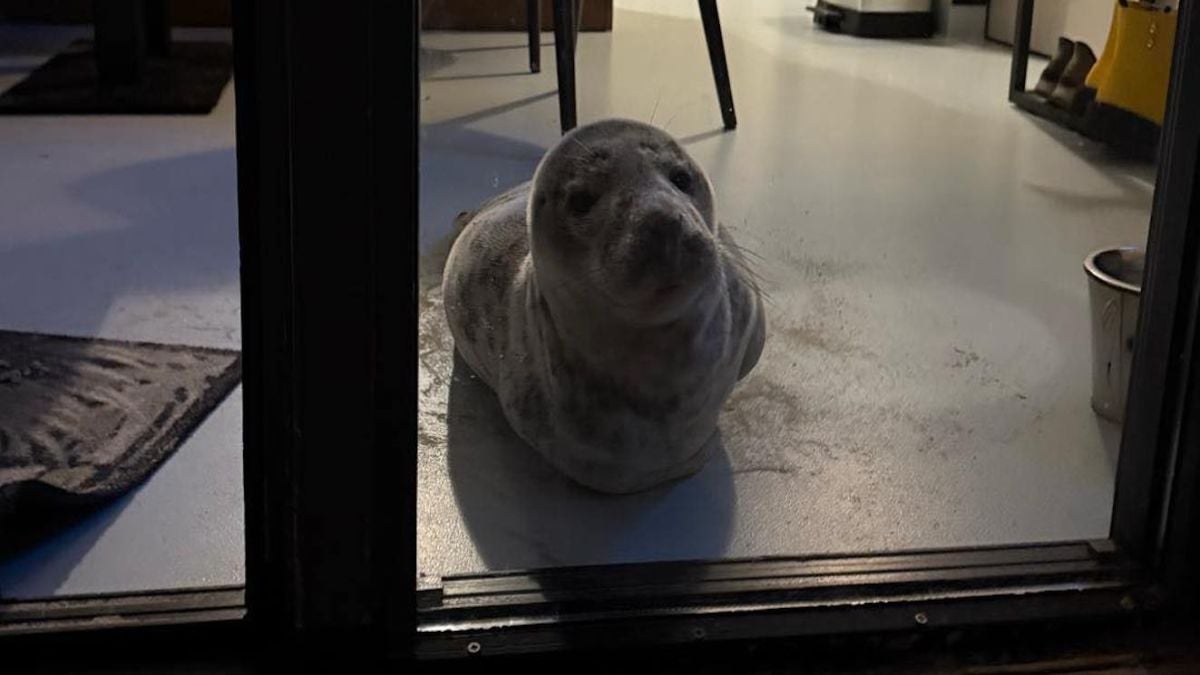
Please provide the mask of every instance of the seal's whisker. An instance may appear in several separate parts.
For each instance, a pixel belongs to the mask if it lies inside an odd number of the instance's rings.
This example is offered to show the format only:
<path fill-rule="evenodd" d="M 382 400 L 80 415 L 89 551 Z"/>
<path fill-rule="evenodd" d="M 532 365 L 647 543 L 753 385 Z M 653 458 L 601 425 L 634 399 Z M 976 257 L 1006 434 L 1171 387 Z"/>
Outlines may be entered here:
<path fill-rule="evenodd" d="M 760 254 L 735 242 L 731 239 L 727 238 L 721 238 L 717 240 L 723 248 L 735 254 L 737 258 L 746 257 L 751 258 L 757 263 L 765 262 L 765 258 Z"/>
<path fill-rule="evenodd" d="M 750 248 L 735 241 L 731 243 L 740 250 L 757 258 L 762 258 L 761 254 Z"/>
<path fill-rule="evenodd" d="M 594 149 L 589 146 L 577 138 L 573 136 L 569 139 L 583 148 L 591 155 L 597 154 Z"/>
<path fill-rule="evenodd" d="M 727 240 L 721 243 L 723 249 L 729 253 L 727 258 L 737 269 L 747 284 L 757 293 L 770 303 L 774 304 L 770 295 L 763 287 L 766 279 L 754 264 L 747 260 L 747 256 L 755 258 L 756 263 L 765 260 L 762 256 L 734 242 Z"/>
<path fill-rule="evenodd" d="M 753 250 L 738 244 L 734 243 L 733 247 L 741 253 L 760 262 L 765 261 L 765 257 Z"/>
<path fill-rule="evenodd" d="M 734 261 L 734 264 L 743 275 L 746 281 L 757 290 L 761 291 L 761 284 L 766 279 L 758 271 L 750 267 L 743 262 Z"/>
<path fill-rule="evenodd" d="M 670 117 L 663 127 L 664 132 L 669 129 L 672 123 L 678 116 L 682 111 L 680 108 L 671 118 Z"/>

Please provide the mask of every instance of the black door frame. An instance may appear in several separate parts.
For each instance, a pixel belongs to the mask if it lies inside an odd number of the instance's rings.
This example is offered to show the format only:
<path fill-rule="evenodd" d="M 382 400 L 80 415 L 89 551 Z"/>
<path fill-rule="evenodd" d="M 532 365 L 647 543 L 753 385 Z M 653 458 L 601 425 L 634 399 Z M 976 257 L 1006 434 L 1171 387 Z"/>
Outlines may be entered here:
<path fill-rule="evenodd" d="M 1105 615 L 1122 616 L 1195 607 L 1200 546 L 1200 414 L 1200 377 L 1192 366 L 1200 304 L 1197 167 L 1200 160 L 1200 7 L 1184 4 L 1151 233 L 1150 275 L 1134 376 L 1138 402 L 1130 410 L 1110 541 L 895 554 L 635 566 L 554 572 L 569 582 L 548 594 L 539 584 L 546 570 L 452 578 L 439 592 L 415 595 L 416 455 L 418 12 L 412 2 L 303 3 L 261 0 L 234 4 L 246 415 L 247 582 L 244 610 L 226 594 L 217 614 L 199 614 L 216 596 L 169 599 L 165 593 L 116 609 L 111 599 L 81 599 L 73 616 L 42 624 L 36 615 L 0 609 L 5 646 L 46 644 L 24 636 L 40 632 L 61 643 L 72 642 L 65 630 L 89 631 L 103 615 L 135 637 L 166 623 L 195 636 L 199 618 L 214 630 L 252 636 L 259 643 L 326 636 L 356 640 L 367 654 L 443 656 L 856 631 Z"/>

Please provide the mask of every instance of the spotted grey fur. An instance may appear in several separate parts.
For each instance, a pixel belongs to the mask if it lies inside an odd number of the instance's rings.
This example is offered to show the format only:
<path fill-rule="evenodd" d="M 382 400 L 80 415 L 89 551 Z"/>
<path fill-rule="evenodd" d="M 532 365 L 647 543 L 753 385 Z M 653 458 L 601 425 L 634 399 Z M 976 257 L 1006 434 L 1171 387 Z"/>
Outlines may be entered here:
<path fill-rule="evenodd" d="M 443 278 L 444 305 L 457 350 L 469 366 L 497 393 L 507 419 L 517 434 L 568 477 L 596 490 L 617 493 L 638 491 L 697 471 L 708 457 L 721 409 L 736 383 L 753 368 L 762 350 L 765 332 L 761 298 L 742 253 L 716 218 L 712 185 L 699 167 L 668 134 L 648 125 L 625 120 L 606 120 L 571 131 L 543 158 L 532 180 L 459 217 L 461 231 L 450 252 Z"/>

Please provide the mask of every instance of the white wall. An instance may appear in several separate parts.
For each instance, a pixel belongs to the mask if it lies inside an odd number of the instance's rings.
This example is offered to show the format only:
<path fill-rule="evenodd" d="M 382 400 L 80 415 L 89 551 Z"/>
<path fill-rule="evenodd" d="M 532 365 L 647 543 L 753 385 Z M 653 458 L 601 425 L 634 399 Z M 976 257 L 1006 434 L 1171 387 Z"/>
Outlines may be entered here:
<path fill-rule="evenodd" d="M 934 0 L 934 8 L 937 14 L 938 33 L 960 41 L 978 42 L 984 39 L 984 27 L 987 9 L 982 5 L 954 5 L 952 0 Z"/>
<path fill-rule="evenodd" d="M 1086 42 L 1098 56 L 1103 49 L 1107 36 L 1115 0 L 1041 0 L 1035 3 L 1031 43 L 1031 50 L 1051 56 L 1055 51 L 1058 37 L 1062 36 Z M 988 37 L 1011 44 L 1014 36 L 1017 0 L 991 0 L 988 18 Z"/>

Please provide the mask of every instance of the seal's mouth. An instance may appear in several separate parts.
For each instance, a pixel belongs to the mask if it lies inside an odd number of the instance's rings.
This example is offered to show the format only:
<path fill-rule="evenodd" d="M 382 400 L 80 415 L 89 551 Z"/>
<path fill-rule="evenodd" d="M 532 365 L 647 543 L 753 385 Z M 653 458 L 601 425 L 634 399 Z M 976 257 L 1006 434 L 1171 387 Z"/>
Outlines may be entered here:
<path fill-rule="evenodd" d="M 696 279 L 676 279 L 659 284 L 643 293 L 641 305 L 645 309 L 654 313 L 671 308 L 681 308 L 690 305 L 697 296 L 703 291 L 705 284 Z"/>
<path fill-rule="evenodd" d="M 688 284 L 678 283 L 671 283 L 671 284 L 660 286 L 652 290 L 646 298 L 644 304 L 650 307 L 660 307 L 673 305 L 683 300 L 684 293 L 688 288 Z"/>

